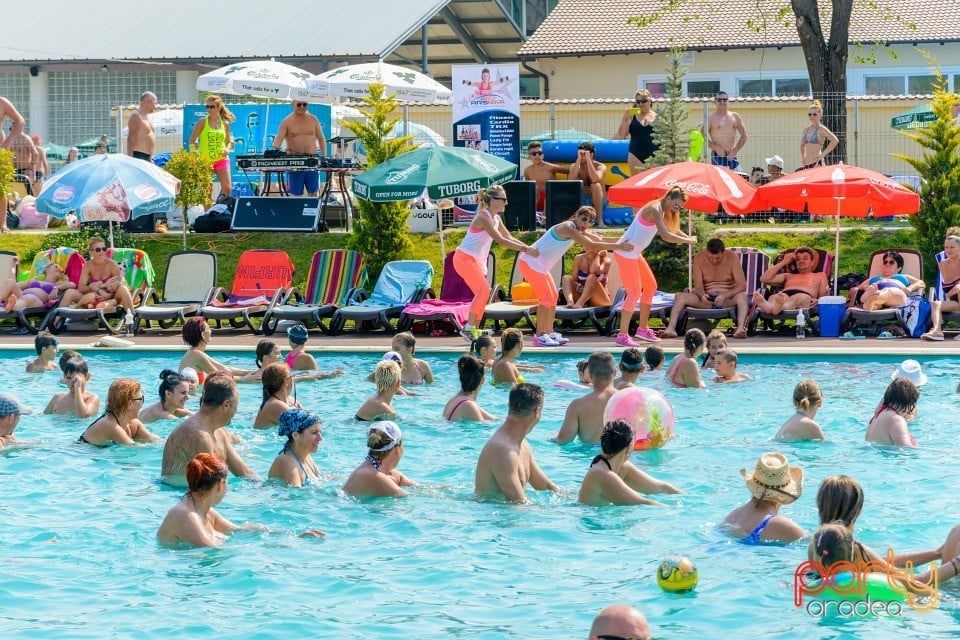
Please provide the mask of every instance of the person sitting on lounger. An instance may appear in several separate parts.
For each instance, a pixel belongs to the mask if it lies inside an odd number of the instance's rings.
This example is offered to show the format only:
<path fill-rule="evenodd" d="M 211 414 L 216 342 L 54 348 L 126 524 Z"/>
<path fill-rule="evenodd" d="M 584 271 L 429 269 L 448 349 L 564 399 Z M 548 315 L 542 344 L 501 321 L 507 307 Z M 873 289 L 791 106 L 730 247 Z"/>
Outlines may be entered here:
<path fill-rule="evenodd" d="M 873 311 L 879 309 L 902 306 L 907 304 L 910 294 L 925 291 L 926 285 L 922 280 L 906 274 L 901 273 L 904 263 L 903 256 L 895 251 L 887 251 L 882 258 L 881 273 L 870 278 L 860 285 L 850 290 L 850 298 L 855 303 L 858 292 L 861 306 L 865 311 Z"/>
<path fill-rule="evenodd" d="M 611 304 L 611 297 L 606 285 L 608 273 L 613 260 L 607 251 L 594 248 L 587 248 L 585 252 L 578 254 L 573 260 L 573 275 L 564 275 L 561 280 L 561 287 L 564 298 L 569 308 L 583 308 L 590 305 L 595 306 L 607 306 Z"/>
<path fill-rule="evenodd" d="M 764 313 L 777 315 L 783 311 L 809 308 L 818 298 L 828 294 L 829 287 L 826 275 L 822 272 L 813 271 L 818 256 L 812 248 L 802 246 L 784 256 L 782 260 L 768 268 L 761 276 L 761 282 L 765 285 L 777 285 L 781 287 L 780 291 L 765 299 L 759 290 L 754 293 L 753 303 Z M 796 264 L 796 274 L 786 271 L 790 264 Z"/>

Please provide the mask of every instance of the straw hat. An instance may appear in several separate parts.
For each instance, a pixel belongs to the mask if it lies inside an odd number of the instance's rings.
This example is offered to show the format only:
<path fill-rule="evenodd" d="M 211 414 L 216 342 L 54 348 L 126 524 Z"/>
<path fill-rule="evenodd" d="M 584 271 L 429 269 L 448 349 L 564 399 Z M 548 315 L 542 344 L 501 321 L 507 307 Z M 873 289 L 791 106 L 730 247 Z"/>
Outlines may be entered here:
<path fill-rule="evenodd" d="M 786 458 L 783 454 L 769 452 L 761 455 L 752 474 L 748 474 L 745 469 L 740 470 L 746 485 L 756 500 L 788 504 L 793 502 L 802 495 L 803 471 L 798 467 L 790 467 Z"/>
<path fill-rule="evenodd" d="M 908 379 L 918 387 L 926 383 L 929 379 L 922 371 L 921 365 L 917 360 L 909 359 L 902 362 L 891 375 L 891 379 L 895 379 L 901 377 Z"/>

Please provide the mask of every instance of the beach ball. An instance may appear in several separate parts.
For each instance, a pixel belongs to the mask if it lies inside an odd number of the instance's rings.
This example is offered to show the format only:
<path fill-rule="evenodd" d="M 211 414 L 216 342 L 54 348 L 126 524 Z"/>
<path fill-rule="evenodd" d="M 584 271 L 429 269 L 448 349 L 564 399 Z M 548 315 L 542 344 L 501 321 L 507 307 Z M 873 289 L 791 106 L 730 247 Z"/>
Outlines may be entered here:
<path fill-rule="evenodd" d="M 665 591 L 676 593 L 684 593 L 692 590 L 697 586 L 699 577 L 697 569 L 693 562 L 686 557 L 664 559 L 659 565 L 656 576 L 658 585 Z"/>
<path fill-rule="evenodd" d="M 644 387 L 628 387 L 617 392 L 610 398 L 606 406 L 603 417 L 604 423 L 614 420 L 623 419 L 633 426 L 635 431 L 635 441 L 634 450 L 643 450 L 660 448 L 673 437 L 674 415 L 672 407 L 664 396 L 656 390 Z"/>

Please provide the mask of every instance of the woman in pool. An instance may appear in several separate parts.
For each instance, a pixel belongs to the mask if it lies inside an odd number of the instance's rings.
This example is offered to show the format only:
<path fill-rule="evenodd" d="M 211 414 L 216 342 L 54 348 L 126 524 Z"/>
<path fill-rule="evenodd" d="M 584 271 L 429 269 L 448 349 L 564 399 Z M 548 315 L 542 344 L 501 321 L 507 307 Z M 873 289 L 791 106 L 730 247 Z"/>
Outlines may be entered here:
<path fill-rule="evenodd" d="M 390 421 L 379 421 L 371 424 L 367 431 L 367 441 L 368 453 L 364 460 L 352 473 L 342 488 L 344 492 L 357 498 L 401 496 L 407 495 L 403 488 L 417 485 L 396 469 L 403 454 L 402 433 L 398 425 Z"/>
<path fill-rule="evenodd" d="M 943 294 L 943 300 L 932 300 L 931 305 L 931 329 L 922 335 L 921 339 L 931 341 L 941 341 L 945 338 L 942 329 L 942 313 L 948 313 L 960 311 L 960 227 L 951 227 L 947 231 L 943 246 L 944 248 L 945 258 L 937 263 Z M 954 339 L 960 339 L 960 333 Z"/>
<path fill-rule="evenodd" d="M 274 363 L 283 361 L 282 353 L 279 346 L 271 340 L 262 340 L 257 343 L 255 354 L 255 362 L 258 368 L 247 375 L 237 379 L 236 382 L 257 382 L 261 381 L 264 368 Z M 317 371 L 312 373 L 303 373 L 293 374 L 294 381 L 302 381 L 326 379 L 342 375 L 343 369 L 338 368 L 329 373 Z"/>
<path fill-rule="evenodd" d="M 392 340 L 391 349 L 401 356 L 401 384 L 406 385 L 416 385 L 431 384 L 435 381 L 429 364 L 422 359 L 414 358 L 416 341 L 412 332 L 402 332 L 395 335 Z"/>
<path fill-rule="evenodd" d="M 516 360 L 523 350 L 523 334 L 519 329 L 512 327 L 503 331 L 501 335 L 501 342 L 502 350 L 501 354 L 494 362 L 492 370 L 494 384 L 505 383 L 514 384 L 525 381 L 519 371 L 542 372 L 544 368 L 518 364 Z"/>
<path fill-rule="evenodd" d="M 195 316 L 188 319 L 184 324 L 181 331 L 183 341 L 190 347 L 181 359 L 178 369 L 182 370 L 188 367 L 197 371 L 201 386 L 206 375 L 221 371 L 229 373 L 235 377 L 241 377 L 251 374 L 248 370 L 231 367 L 222 364 L 207 354 L 205 351 L 212 336 L 212 330 L 203 316 Z"/>
<path fill-rule="evenodd" d="M 925 291 L 926 285 L 922 280 L 906 274 L 901 273 L 904 262 L 902 255 L 894 251 L 887 251 L 882 257 L 881 274 L 873 277 L 851 290 L 850 295 L 852 300 L 856 300 L 857 294 L 856 289 L 860 290 L 860 303 L 863 309 L 867 311 L 906 305 L 911 294 Z"/>
<path fill-rule="evenodd" d="M 380 417 L 396 417 L 396 413 L 391 404 L 393 397 L 398 393 L 401 386 L 400 378 L 401 374 L 400 365 L 392 360 L 382 360 L 377 365 L 374 372 L 374 381 L 377 388 L 377 392 L 365 400 L 354 416 L 357 421 L 373 421 Z"/>
<path fill-rule="evenodd" d="M 639 325 L 634 337 L 649 342 L 656 342 L 661 339 L 649 328 L 648 323 L 653 297 L 657 287 L 656 278 L 643 256 L 642 252 L 658 234 L 666 242 L 696 245 L 696 236 L 688 236 L 679 230 L 679 216 L 687 196 L 682 188 L 674 186 L 662 198 L 648 203 L 640 209 L 620 240 L 631 248 L 613 251 L 624 288 L 626 292 L 620 317 L 620 324 L 616 342 L 620 346 L 639 346 L 629 334 L 630 325 L 638 299 L 640 303 Z"/>
<path fill-rule="evenodd" d="M 595 456 L 583 479 L 578 499 L 580 503 L 590 505 L 663 505 L 658 502 L 645 497 L 640 493 L 681 493 L 669 483 L 658 481 L 645 473 L 628 461 L 633 451 L 635 432 L 632 426 L 624 420 L 615 420 L 605 423 L 600 437 L 601 453 Z"/>
<path fill-rule="evenodd" d="M 492 368 L 494 364 L 494 360 L 496 356 L 497 348 L 496 339 L 489 335 L 483 334 L 471 343 L 471 354 L 478 358 L 483 362 L 485 367 Z"/>
<path fill-rule="evenodd" d="M 718 329 L 713 329 L 706 337 L 705 347 L 706 349 L 701 366 L 702 369 L 711 369 L 715 368 L 715 358 L 717 353 L 721 350 L 729 348 L 725 333 Z"/>
<path fill-rule="evenodd" d="M 674 386 L 682 388 L 705 388 L 695 358 L 703 352 L 706 338 L 701 330 L 693 328 L 686 331 L 684 338 L 684 352 L 674 357 L 666 372 L 666 377 Z"/>
<path fill-rule="evenodd" d="M 476 400 L 479 390 L 485 380 L 485 367 L 479 359 L 470 355 L 462 355 L 458 361 L 458 370 L 461 387 L 460 392 L 447 402 L 443 410 L 443 417 L 449 421 L 475 421 L 494 420 L 495 418 L 480 407 Z"/>
<path fill-rule="evenodd" d="M 290 409 L 280 414 L 279 421 L 278 436 L 287 438 L 283 449 L 273 462 L 269 471 L 268 478 L 280 478 L 292 486 L 299 488 L 306 485 L 318 485 L 320 481 L 320 472 L 311 455 L 317 451 L 322 438 L 322 427 L 320 417 L 314 413 L 301 409 Z"/>
<path fill-rule="evenodd" d="M 160 374 L 161 383 L 159 387 L 160 401 L 142 409 L 139 415 L 139 420 L 144 423 L 180 418 L 193 415 L 193 411 L 185 408 L 186 403 L 190 396 L 189 389 L 189 381 L 180 374 L 171 370 L 163 370 Z"/>
<path fill-rule="evenodd" d="M 644 356 L 638 347 L 627 347 L 621 354 L 618 367 L 621 374 L 614 381 L 614 385 L 617 390 L 635 386 L 637 380 L 644 370 Z"/>
<path fill-rule="evenodd" d="M 796 412 L 780 428 L 774 439 L 778 441 L 819 440 L 826 440 L 825 436 L 815 417 L 822 405 L 823 400 L 821 390 L 815 381 L 806 378 L 796 385 L 793 394 L 793 402 Z"/>
<path fill-rule="evenodd" d="M 748 474 L 745 469 L 741 470 L 746 486 L 752 497 L 746 504 L 736 508 L 725 518 L 722 527 L 731 536 L 742 540 L 744 544 L 756 545 L 765 542 L 790 542 L 801 539 L 805 534 L 801 527 L 786 517 L 779 515 L 780 506 L 795 502 L 802 494 L 803 476 L 802 469 L 789 466 L 787 458 L 780 453 L 764 453 L 759 459 L 753 473 Z"/>
<path fill-rule="evenodd" d="M 0 285 L 0 301 L 3 305 L 3 312 L 8 313 L 16 309 L 21 309 L 56 305 L 63 293 L 74 288 L 74 284 L 67 279 L 61 267 L 55 263 L 48 263 L 44 269 L 44 276 L 42 280 L 32 279 L 28 281 L 20 282 L 12 278 Z"/>
<path fill-rule="evenodd" d="M 916 441 L 909 431 L 908 422 L 914 420 L 917 415 L 917 404 L 920 394 L 918 386 L 906 377 L 897 376 L 889 384 L 884 394 L 883 399 L 868 424 L 865 436 L 865 441 L 879 444 L 917 447 Z"/>
<path fill-rule="evenodd" d="M 141 386 L 138 381 L 128 378 L 118 378 L 111 383 L 108 392 L 106 411 L 86 429 L 79 438 L 80 442 L 98 446 L 106 446 L 111 443 L 130 445 L 136 442 L 161 442 L 160 438 L 148 431 L 138 417 L 144 398 Z"/>
<path fill-rule="evenodd" d="M 293 395 L 294 380 L 290 370 L 286 364 L 277 362 L 264 367 L 261 378 L 262 386 L 262 401 L 253 425 L 257 429 L 266 429 L 279 424 L 279 416 L 288 409 L 302 408 Z"/>
<path fill-rule="evenodd" d="M 133 312 L 134 305 L 131 293 L 124 280 L 118 263 L 106 256 L 108 249 L 104 240 L 98 236 L 92 236 L 88 242 L 89 260 L 84 264 L 78 279 L 78 289 L 72 289 L 63 295 L 61 302 L 62 306 L 91 306 L 102 307 L 122 305 L 124 309 Z"/>

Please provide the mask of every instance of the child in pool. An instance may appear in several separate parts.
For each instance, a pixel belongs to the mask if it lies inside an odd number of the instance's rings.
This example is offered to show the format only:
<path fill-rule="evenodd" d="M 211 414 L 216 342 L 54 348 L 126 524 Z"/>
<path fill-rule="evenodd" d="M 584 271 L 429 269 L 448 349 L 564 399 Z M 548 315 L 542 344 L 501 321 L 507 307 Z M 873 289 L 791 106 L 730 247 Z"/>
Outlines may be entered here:
<path fill-rule="evenodd" d="M 494 383 L 506 383 L 513 384 L 525 382 L 524 377 L 518 372 L 523 371 L 539 373 L 543 371 L 543 367 L 524 365 L 517 363 L 516 359 L 521 354 L 523 347 L 523 335 L 519 328 L 509 328 L 504 330 L 501 336 L 502 354 L 495 360 L 492 370 Z"/>
<path fill-rule="evenodd" d="M 397 415 L 391 404 L 392 399 L 398 392 L 401 386 L 400 375 L 400 365 L 393 360 L 381 360 L 374 371 L 374 381 L 377 387 L 377 392 L 365 400 L 354 416 L 357 421 L 373 421 L 383 417 L 396 418 Z"/>
<path fill-rule="evenodd" d="M 628 347 L 622 352 L 618 368 L 621 375 L 614 380 L 614 386 L 618 390 L 634 386 L 638 377 L 644 372 L 644 357 L 641 351 L 636 347 Z"/>
<path fill-rule="evenodd" d="M 725 334 L 720 329 L 714 329 L 707 335 L 705 349 L 707 350 L 700 368 L 704 369 L 715 368 L 715 361 L 716 353 L 722 349 L 726 349 L 728 345 Z"/>
<path fill-rule="evenodd" d="M 405 385 L 416 385 L 431 384 L 435 381 L 429 364 L 422 359 L 414 358 L 416 339 L 412 332 L 402 332 L 393 336 L 391 349 L 401 355 L 401 382 Z"/>
<path fill-rule="evenodd" d="M 91 377 L 86 361 L 80 356 L 68 360 L 61 365 L 64 375 L 63 381 L 69 389 L 69 392 L 57 393 L 52 397 L 44 411 L 45 414 L 73 414 L 80 418 L 85 418 L 93 416 L 100 410 L 100 400 L 96 394 L 86 391 L 86 385 Z"/>
<path fill-rule="evenodd" d="M 736 371 L 738 360 L 737 354 L 733 350 L 727 349 L 721 349 L 715 355 L 715 368 L 717 375 L 713 378 L 714 383 L 734 383 L 753 379 L 747 374 Z"/>
<path fill-rule="evenodd" d="M 774 439 L 778 441 L 819 440 L 826 440 L 825 436 L 820 426 L 814 419 L 818 411 L 822 406 L 822 393 L 816 382 L 809 379 L 805 379 L 796 385 L 793 394 L 793 401 L 796 411 L 780 428 Z"/>
<path fill-rule="evenodd" d="M 662 369 L 665 362 L 665 355 L 663 349 L 655 344 L 646 348 L 644 352 L 644 359 L 645 365 L 644 372 L 650 371 L 654 371 Z"/>
<path fill-rule="evenodd" d="M 497 345 L 495 339 L 491 336 L 487 334 L 482 334 L 471 343 L 471 354 L 481 360 L 487 368 L 493 367 L 497 349 Z"/>

